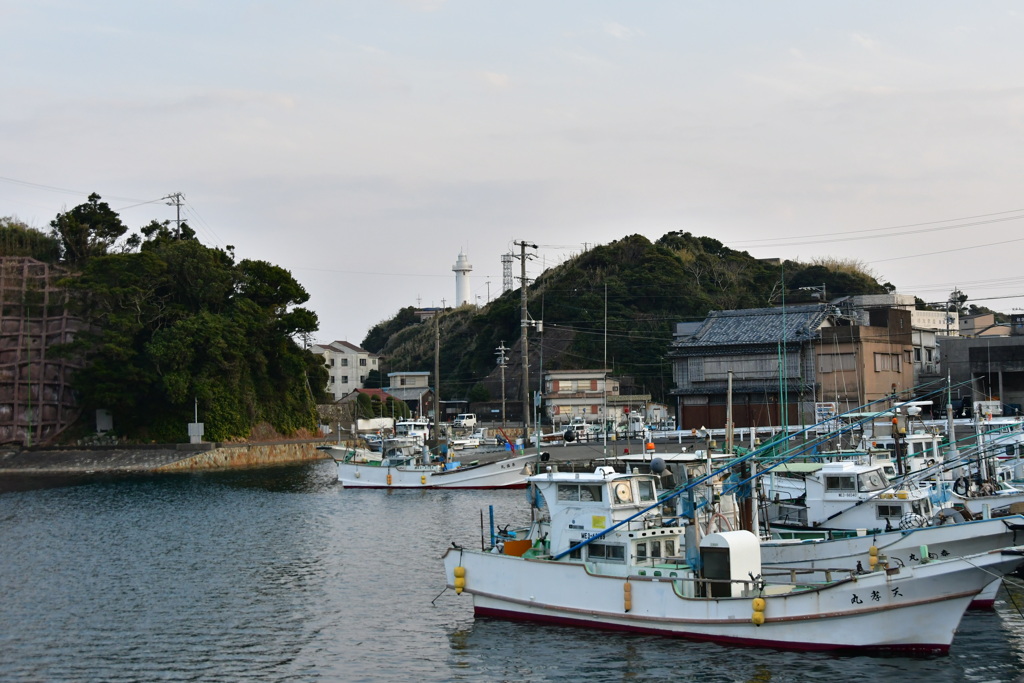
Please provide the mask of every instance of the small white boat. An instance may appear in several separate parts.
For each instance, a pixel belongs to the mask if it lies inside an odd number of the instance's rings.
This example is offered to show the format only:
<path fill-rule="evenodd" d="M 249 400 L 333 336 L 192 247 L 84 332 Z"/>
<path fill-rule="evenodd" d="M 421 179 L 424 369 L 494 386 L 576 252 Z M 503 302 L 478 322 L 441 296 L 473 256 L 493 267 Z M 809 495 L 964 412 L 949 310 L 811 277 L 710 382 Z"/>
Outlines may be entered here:
<path fill-rule="evenodd" d="M 457 546 L 447 549 L 444 559 L 448 587 L 472 595 L 475 614 L 677 636 L 700 640 L 803 650 L 890 649 L 948 651 L 961 616 L 973 598 L 996 577 L 1007 574 L 1024 562 L 1024 546 L 966 556 L 887 565 L 878 559 L 861 573 L 763 566 L 758 538 L 745 530 L 711 533 L 696 544 L 696 527 L 663 517 L 664 503 L 659 501 L 656 474 L 616 474 L 611 467 L 599 467 L 595 473 L 547 473 L 530 477 L 531 499 L 536 508 L 533 525 L 483 551 Z"/>
<path fill-rule="evenodd" d="M 398 451 L 385 451 L 384 456 L 359 448 L 347 448 L 336 446 L 323 446 L 319 449 L 329 452 L 337 464 L 339 481 L 345 488 L 523 488 L 537 458 L 536 454 L 522 455 L 487 463 L 433 462 L 425 461 L 422 452 Z"/>
<path fill-rule="evenodd" d="M 395 437 L 417 440 L 420 444 L 424 444 L 430 438 L 431 434 L 432 423 L 426 418 L 417 418 L 413 419 L 401 420 L 395 424 Z"/>

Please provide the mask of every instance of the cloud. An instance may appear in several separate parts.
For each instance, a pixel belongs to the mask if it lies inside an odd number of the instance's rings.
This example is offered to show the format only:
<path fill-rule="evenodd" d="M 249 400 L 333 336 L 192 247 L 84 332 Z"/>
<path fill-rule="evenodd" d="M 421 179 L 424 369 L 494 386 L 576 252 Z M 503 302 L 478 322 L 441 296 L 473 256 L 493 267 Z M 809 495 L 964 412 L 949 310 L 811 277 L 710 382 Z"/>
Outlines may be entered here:
<path fill-rule="evenodd" d="M 617 39 L 622 40 L 629 40 L 635 37 L 644 36 L 644 31 L 637 29 L 633 29 L 618 23 L 612 22 L 605 22 L 604 29 L 607 34 L 612 36 Z"/>
<path fill-rule="evenodd" d="M 500 88 L 508 87 L 510 80 L 507 74 L 498 73 L 485 71 L 481 73 L 483 80 L 492 86 Z"/>
<path fill-rule="evenodd" d="M 854 43 L 867 50 L 876 50 L 879 46 L 876 40 L 868 36 L 858 32 L 850 33 L 850 38 Z"/>

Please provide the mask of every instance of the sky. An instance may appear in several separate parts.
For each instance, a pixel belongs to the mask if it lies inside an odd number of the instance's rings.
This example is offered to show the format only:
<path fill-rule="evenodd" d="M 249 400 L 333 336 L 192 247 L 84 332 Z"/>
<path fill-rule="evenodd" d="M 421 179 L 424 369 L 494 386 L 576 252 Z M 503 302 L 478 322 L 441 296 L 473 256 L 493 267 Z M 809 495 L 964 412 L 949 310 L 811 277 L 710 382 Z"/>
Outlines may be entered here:
<path fill-rule="evenodd" d="M 1006 312 L 1024 307 L 1024 68 L 1024 5 L 997 1 L 583 1 L 341 0 L 237 1 L 0 0 L 0 213 L 45 230 L 55 216 L 98 192 L 132 229 L 177 217 L 168 195 L 183 193 L 182 215 L 204 243 L 287 268 L 306 289 L 321 325 L 316 340 L 361 342 L 370 328 L 406 306 L 451 306 L 456 295 L 453 267 L 461 251 L 469 257 L 472 302 L 482 304 L 502 293 L 502 258 L 519 240 L 536 244 L 528 278 L 586 249 L 637 233 L 653 240 L 673 230 L 708 236 L 760 258 L 853 259 L 902 292 L 933 303 L 959 287 L 975 303 Z"/>

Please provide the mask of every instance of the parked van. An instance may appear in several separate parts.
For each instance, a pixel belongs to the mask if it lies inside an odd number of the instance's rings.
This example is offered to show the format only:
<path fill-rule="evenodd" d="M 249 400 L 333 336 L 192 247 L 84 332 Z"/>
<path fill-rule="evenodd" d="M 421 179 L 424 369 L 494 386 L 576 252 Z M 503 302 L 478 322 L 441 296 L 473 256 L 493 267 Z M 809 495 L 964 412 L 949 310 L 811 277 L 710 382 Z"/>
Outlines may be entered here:
<path fill-rule="evenodd" d="M 453 427 L 466 428 L 475 428 L 477 421 L 476 415 L 472 413 L 458 414 L 453 423 Z"/>

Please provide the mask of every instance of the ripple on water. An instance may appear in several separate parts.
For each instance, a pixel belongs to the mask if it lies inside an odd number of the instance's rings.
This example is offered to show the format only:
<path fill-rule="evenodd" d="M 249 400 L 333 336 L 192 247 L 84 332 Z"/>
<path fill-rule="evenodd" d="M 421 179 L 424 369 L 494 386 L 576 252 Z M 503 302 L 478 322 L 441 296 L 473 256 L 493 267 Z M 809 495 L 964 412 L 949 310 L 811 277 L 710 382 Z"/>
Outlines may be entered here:
<path fill-rule="evenodd" d="M 232 473 L 120 479 L 11 491 L 0 495 L 0 535 L 4 560 L 0 567 L 0 680 L 404 681 L 491 680 L 555 681 L 582 680 L 829 681 L 844 680 L 1011 681 L 1022 668 L 1024 620 L 1005 599 L 996 612 L 968 614 L 949 657 L 880 657 L 803 654 L 735 648 L 663 638 L 473 618 L 470 598 L 445 592 L 440 556 L 451 543 L 478 545 L 482 512 L 492 503 L 498 523 L 529 521 L 522 492 L 357 491 L 338 488 L 330 462 Z"/>

